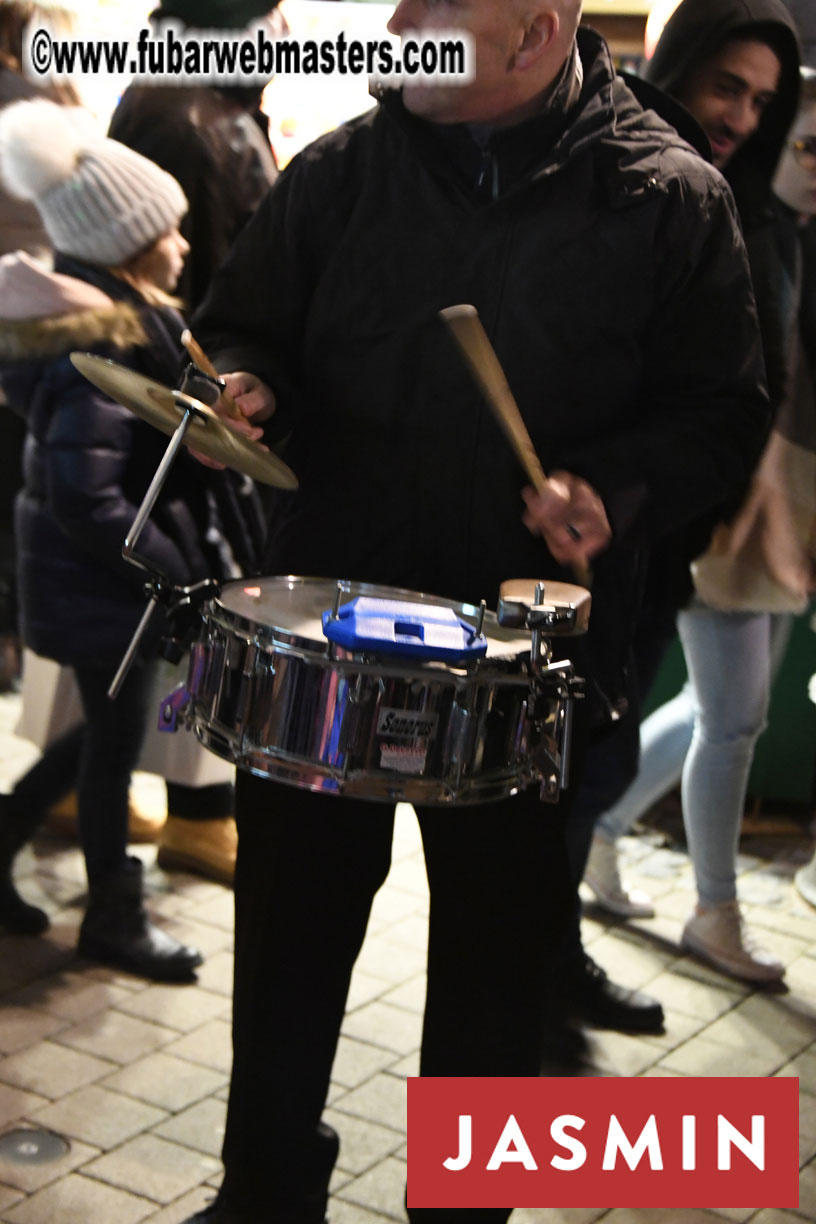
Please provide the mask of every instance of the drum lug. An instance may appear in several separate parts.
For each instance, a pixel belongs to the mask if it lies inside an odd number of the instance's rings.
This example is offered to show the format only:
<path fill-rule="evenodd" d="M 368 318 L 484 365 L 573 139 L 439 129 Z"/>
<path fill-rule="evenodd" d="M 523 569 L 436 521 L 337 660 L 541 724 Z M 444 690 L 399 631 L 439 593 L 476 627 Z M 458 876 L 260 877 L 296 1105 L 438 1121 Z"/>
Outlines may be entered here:
<path fill-rule="evenodd" d="M 191 694 L 186 685 L 181 684 L 163 699 L 160 706 L 158 722 L 158 728 L 159 732 L 173 733 L 178 730 L 178 720 L 185 714 L 191 699 Z"/>

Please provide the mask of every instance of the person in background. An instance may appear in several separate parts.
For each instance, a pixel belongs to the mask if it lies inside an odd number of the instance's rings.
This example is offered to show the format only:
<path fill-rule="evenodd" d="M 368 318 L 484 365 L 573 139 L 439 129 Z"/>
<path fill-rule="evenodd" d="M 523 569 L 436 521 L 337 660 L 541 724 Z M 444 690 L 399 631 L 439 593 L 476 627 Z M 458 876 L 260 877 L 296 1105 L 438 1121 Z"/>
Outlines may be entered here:
<path fill-rule="evenodd" d="M 698 595 L 691 600 L 689 562 L 705 550 L 707 541 L 693 538 L 672 554 L 658 549 L 652 567 L 664 594 L 656 622 L 666 625 L 677 605 L 667 606 L 665 591 L 677 592 L 682 606 L 677 621 L 690 679 L 681 694 L 648 717 L 642 727 L 640 769 L 634 784 L 598 820 L 584 877 L 602 905 L 623 916 L 652 913 L 648 898 L 632 895 L 619 878 L 615 841 L 658 799 L 682 779 L 683 816 L 698 889 L 698 905 L 684 926 L 682 944 L 725 972 L 747 980 L 772 981 L 783 976 L 784 966 L 745 924 L 736 898 L 736 854 L 753 748 L 765 724 L 772 677 L 781 659 L 790 629 L 789 615 L 771 615 L 778 602 L 765 606 L 760 597 L 732 603 L 704 586 L 707 560 L 697 574 Z M 772 408 L 777 416 L 790 400 L 796 360 L 790 337 L 796 334 L 799 256 L 795 228 L 772 192 L 773 176 L 796 110 L 799 83 L 797 42 L 792 20 L 781 0 L 683 0 L 667 23 L 648 68 L 648 80 L 686 107 L 708 136 L 714 161 L 731 184 L 746 240 L 760 324 Z M 667 643 L 653 651 L 646 626 L 641 626 L 653 662 L 642 669 L 646 691 Z M 787 603 L 801 607 L 809 583 L 800 569 Z M 729 529 L 720 526 L 713 536 L 715 552 L 734 547 Z M 721 508 L 720 521 L 731 521 L 739 502 Z"/>
<path fill-rule="evenodd" d="M 17 680 L 20 670 L 20 651 L 17 621 L 13 519 L 13 501 L 21 482 L 21 457 L 25 428 L 14 414 L 4 410 L 0 396 L 0 692 L 9 690 Z M 13 102 L 50 95 L 55 101 L 75 103 L 79 100 L 68 82 L 64 82 L 45 91 L 27 80 L 22 71 L 23 33 L 29 20 L 48 20 L 52 26 L 67 31 L 73 27 L 74 12 L 68 0 L 64 4 L 38 3 L 34 0 L 0 0 L 0 112 Z M 13 198 L 0 184 L 0 256 L 15 250 L 24 250 L 36 257 L 49 257 L 49 242 L 37 211 L 30 203 Z"/>
<path fill-rule="evenodd" d="M 143 904 L 141 861 L 126 854 L 129 776 L 143 736 L 153 669 L 143 658 L 132 667 L 115 702 L 106 690 L 144 609 L 143 574 L 122 559 L 121 545 L 164 450 L 163 436 L 99 391 L 74 368 L 69 355 L 75 348 L 105 355 L 163 382 L 171 381 L 179 368 L 181 320 L 168 297 L 181 271 L 188 245 L 177 229 L 187 204 L 179 183 L 149 160 L 96 133 L 89 114 L 38 99 L 10 106 L 0 117 L 0 173 L 8 191 L 36 205 L 55 256 L 51 271 L 21 252 L 0 259 L 0 382 L 9 404 L 26 422 L 24 481 L 15 509 L 22 631 L 26 646 L 75 670 L 85 721 L 78 785 L 80 834 L 88 876 L 89 900 L 78 937 L 81 955 L 159 980 L 190 980 L 202 956 L 150 922 Z M 194 459 L 180 456 L 139 541 L 139 553 L 174 582 L 187 585 L 214 572 L 207 544 L 207 483 Z M 12 879 L 13 858 L 45 815 L 39 799 L 43 771 L 54 765 L 43 759 L 0 802 L 0 921 L 8 930 L 34 934 L 48 927 L 48 915 L 19 896 Z"/>
<path fill-rule="evenodd" d="M 177 291 L 190 312 L 202 302 L 214 275 L 237 236 L 277 176 L 265 118 L 260 109 L 262 89 L 252 86 L 129 85 L 113 115 L 108 134 L 156 162 L 179 181 L 189 201 L 189 210 L 180 227 L 191 248 Z M 159 834 L 158 861 L 162 867 L 187 869 L 229 884 L 233 878 L 236 848 L 232 785 L 228 783 L 197 787 L 167 783 L 168 817 Z M 175 18 L 187 28 L 242 30 L 249 23 L 269 15 L 277 33 L 285 29 L 271 0 L 163 0 L 150 19 L 157 25 L 165 18 Z"/>
<path fill-rule="evenodd" d="M 767 399 L 747 265 L 728 188 L 717 173 L 617 79 L 604 40 L 579 24 L 580 0 L 474 0 L 454 6 L 400 0 L 388 25 L 397 36 L 448 28 L 453 18 L 474 36 L 475 79 L 383 90 L 376 108 L 313 144 L 288 165 L 234 245 L 192 325 L 248 419 L 243 429 L 271 443 L 291 430 L 287 456 L 301 483 L 281 504 L 267 559 L 267 573 L 341 576 L 495 607 L 501 581 L 514 574 L 569 581 L 573 565 L 592 561 L 594 576 L 589 633 L 560 644 L 587 681 L 587 699 L 576 708 L 575 780 L 579 781 L 583 746 L 622 706 L 645 555 L 654 540 L 720 501 L 749 478 L 767 430 Z M 339 1137 L 321 1120 L 353 965 L 363 941 L 373 897 L 389 871 L 394 819 L 387 805 L 281 785 L 238 771 L 233 1065 L 224 1146 L 225 1177 L 216 1201 L 193 1218 L 201 1224 L 322 1224 Z M 422 1076 L 536 1076 L 546 1052 L 544 1022 L 562 987 L 551 960 L 566 920 L 570 893 L 563 828 L 571 797 L 547 812 L 534 788 L 498 801 L 448 809 L 417 806 L 430 889 L 428 976 L 420 1070 Z M 438 317 L 440 308 L 473 302 L 483 320 L 533 439 L 553 474 L 544 493 L 525 490 L 518 464 Z M 506 1221 L 511 1209 L 409 1209 L 410 1220 Z"/>

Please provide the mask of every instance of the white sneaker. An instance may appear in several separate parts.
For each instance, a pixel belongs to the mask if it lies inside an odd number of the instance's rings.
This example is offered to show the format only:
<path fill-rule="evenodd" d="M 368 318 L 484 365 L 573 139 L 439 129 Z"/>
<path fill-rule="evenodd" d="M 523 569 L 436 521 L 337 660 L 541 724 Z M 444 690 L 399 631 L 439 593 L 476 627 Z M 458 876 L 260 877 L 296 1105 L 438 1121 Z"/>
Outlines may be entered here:
<path fill-rule="evenodd" d="M 755 935 L 746 925 L 737 901 L 733 900 L 695 912 L 686 922 L 681 940 L 683 946 L 732 976 L 750 981 L 777 981 L 784 976 L 785 966 L 769 951 L 761 946 Z"/>
<path fill-rule="evenodd" d="M 812 906 L 816 906 L 816 850 L 810 861 L 796 872 L 794 880 L 797 889 L 801 896 Z"/>
<path fill-rule="evenodd" d="M 619 872 L 617 850 L 615 843 L 594 835 L 583 879 L 592 890 L 601 906 L 616 915 L 626 917 L 653 917 L 655 912 L 650 898 L 644 891 L 636 889 L 628 889 L 621 879 Z"/>

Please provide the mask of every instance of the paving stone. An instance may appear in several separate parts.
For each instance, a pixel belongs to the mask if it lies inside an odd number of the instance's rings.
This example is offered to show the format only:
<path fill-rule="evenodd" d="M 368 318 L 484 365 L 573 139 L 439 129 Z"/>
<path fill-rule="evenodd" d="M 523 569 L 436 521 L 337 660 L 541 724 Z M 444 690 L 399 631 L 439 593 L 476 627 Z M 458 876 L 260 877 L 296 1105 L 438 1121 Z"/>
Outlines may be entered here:
<path fill-rule="evenodd" d="M 101 1082 L 101 1086 L 119 1091 L 168 1111 L 177 1112 L 216 1091 L 226 1083 L 226 1073 L 195 1065 L 187 1060 L 162 1052 L 157 1052 L 139 1060 L 107 1077 Z"/>
<path fill-rule="evenodd" d="M 182 1032 L 188 1032 L 213 1018 L 230 1014 L 231 1002 L 222 995 L 211 993 L 194 985 L 153 985 L 119 1005 L 120 1010 L 130 1015 Z"/>
<path fill-rule="evenodd" d="M 559 1224 L 594 1224 L 603 1217 L 607 1209 L 591 1208 L 562 1208 L 528 1209 L 516 1209 L 512 1216 L 512 1224 Z"/>
<path fill-rule="evenodd" d="M 617 1208 L 602 1217 L 605 1224 L 682 1224 L 722 1224 L 722 1217 L 717 1216 L 713 1211 L 688 1209 L 683 1208 L 681 1216 L 675 1208 L 657 1209 L 625 1209 Z"/>
<path fill-rule="evenodd" d="M 418 898 L 413 894 L 404 892 L 386 886 L 378 892 L 372 906 L 370 918 L 369 931 L 381 930 L 389 928 L 407 918 L 417 915 Z"/>
<path fill-rule="evenodd" d="M 33 1006 L 42 1011 L 66 1021 L 78 1022 L 109 1007 L 114 1007 L 122 1001 L 130 997 L 132 992 L 108 983 L 88 981 L 83 974 L 67 973 L 52 978 L 40 979 L 9 996 L 9 1002 L 22 1006 Z"/>
<path fill-rule="evenodd" d="M 211 1186 L 203 1184 L 148 1217 L 146 1224 L 184 1224 L 193 1215 L 212 1202 L 215 1192 Z"/>
<path fill-rule="evenodd" d="M 198 984 L 202 989 L 225 996 L 231 1001 L 233 985 L 234 958 L 231 950 L 224 950 L 207 957 L 201 967 L 196 971 Z"/>
<path fill-rule="evenodd" d="M 645 942 L 639 941 L 632 933 L 621 930 L 614 935 L 608 934 L 594 943 L 592 955 L 609 975 L 612 980 L 633 988 L 641 988 L 653 982 L 676 957 L 676 952 L 663 951 Z"/>
<path fill-rule="evenodd" d="M 404 1133 L 334 1109 L 328 1109 L 323 1113 L 324 1121 L 336 1129 L 340 1137 L 340 1154 L 338 1160 L 338 1167 L 353 1176 L 363 1173 L 404 1145 Z"/>
<path fill-rule="evenodd" d="M 336 1196 L 331 1199 L 330 1206 L 330 1214 L 331 1224 L 384 1224 L 385 1217 L 381 1214 L 368 1211 L 357 1203 L 346 1201 Z"/>
<path fill-rule="evenodd" d="M 392 1219 L 403 1221 L 408 1220 L 403 1205 L 404 1200 L 406 1169 L 402 1162 L 389 1158 L 381 1162 L 368 1172 L 355 1179 L 342 1188 L 337 1197 L 342 1200 L 357 1204 L 371 1211 L 378 1212 Z"/>
<path fill-rule="evenodd" d="M 49 1041 L 44 1041 L 18 1054 L 11 1055 L 0 1062 L 0 1082 L 53 1099 L 57 1099 L 78 1088 L 99 1079 L 113 1069 L 112 1063 Z"/>
<path fill-rule="evenodd" d="M 772 1058 L 778 1054 L 777 1066 L 781 1066 L 812 1043 L 816 1034 L 814 1023 L 809 1017 L 799 1015 L 793 1008 L 786 1006 L 786 998 L 779 996 L 753 995 L 707 1027 L 704 1034 L 709 1041 L 717 1041 L 733 1049 L 744 1049 L 754 1054 Z"/>
<path fill-rule="evenodd" d="M 420 1051 L 416 1050 L 402 1059 L 392 1065 L 388 1068 L 389 1074 L 396 1075 L 406 1078 L 419 1076 L 420 1062 Z"/>
<path fill-rule="evenodd" d="M 167 1205 L 220 1169 L 219 1163 L 211 1157 L 152 1135 L 136 1137 L 117 1149 L 90 1162 L 85 1170 L 88 1175 Z"/>
<path fill-rule="evenodd" d="M 765 1209 L 758 1212 L 752 1219 L 752 1224 L 801 1224 L 802 1216 L 797 1212 L 774 1209 Z"/>
<path fill-rule="evenodd" d="M 712 1020 L 736 1006 L 742 995 L 730 989 L 717 985 L 706 984 L 684 975 L 673 972 L 666 972 L 651 980 L 649 988 L 651 993 L 660 1000 L 667 1011 L 675 1011 L 708 1021 Z"/>
<path fill-rule="evenodd" d="M 709 1041 L 704 1035 L 694 1037 L 686 1044 L 670 1052 L 662 1058 L 659 1065 L 693 1076 L 756 1076 L 761 1077 L 774 1074 L 784 1062 L 784 1058 L 774 1051 L 766 1048 L 756 1055 L 742 1048 L 734 1050 L 718 1042 Z"/>
<path fill-rule="evenodd" d="M 776 1073 L 777 1075 L 795 1077 L 800 1079 L 800 1090 L 806 1090 L 816 1094 L 816 1054 L 811 1051 L 807 1051 L 799 1055 L 784 1066 Z"/>
<path fill-rule="evenodd" d="M 146 1219 L 154 1210 L 154 1204 L 142 1198 L 103 1184 L 91 1178 L 76 1174 L 70 1174 L 54 1184 L 34 1194 L 18 1206 L 3 1214 L 10 1224 L 90 1224 L 113 1221 L 117 1224 L 135 1224 Z"/>
<path fill-rule="evenodd" d="M 633 1076 L 658 1063 L 664 1055 L 660 1047 L 643 1038 L 639 1038 L 621 1033 L 596 1031 L 591 1035 L 589 1056 L 593 1068 L 597 1068 L 619 1076 Z"/>
<path fill-rule="evenodd" d="M 220 1157 L 223 1144 L 226 1113 L 226 1103 L 209 1098 L 197 1103 L 154 1128 L 155 1134 L 216 1158 Z"/>
<path fill-rule="evenodd" d="M 7 1054 L 23 1050 L 65 1028 L 65 1022 L 55 1017 L 28 1008 L 11 1006 L 2 1008 L 2 1023 L 0 1023 L 0 1053 Z"/>
<path fill-rule="evenodd" d="M 47 974 L 62 971 L 71 966 L 75 958 L 74 950 L 58 940 L 53 927 L 47 935 L 37 939 L 23 936 L 7 936 L 0 939 L 0 992 L 11 991 Z M 73 940 L 77 937 L 74 931 Z"/>
<path fill-rule="evenodd" d="M 31 1164 L 23 1165 L 0 1159 L 0 1182 L 30 1194 L 65 1177 L 97 1155 L 99 1149 L 77 1142 L 72 1142 L 67 1153 L 59 1159 L 48 1164 L 38 1165 Z"/>
<path fill-rule="evenodd" d="M 223 929 L 231 934 L 234 928 L 234 897 L 231 891 L 221 890 L 218 894 L 191 909 L 185 911 L 185 917 L 192 921 L 213 925 Z"/>
<path fill-rule="evenodd" d="M 383 995 L 394 984 L 389 980 L 366 973 L 356 967 L 352 976 L 347 1002 L 347 1012 L 349 1013 Z"/>
<path fill-rule="evenodd" d="M 147 1217 L 148 1224 L 184 1224 L 193 1215 L 209 1204 L 214 1199 L 214 1191 L 208 1185 L 201 1185 L 173 1202 L 168 1206 L 163 1208 Z"/>
<path fill-rule="evenodd" d="M 0 1128 L 6 1129 L 8 1124 L 47 1104 L 47 1099 L 43 1096 L 23 1091 L 0 1083 Z"/>
<path fill-rule="evenodd" d="M 394 1051 L 398 1054 L 406 1054 L 419 1047 L 422 1031 L 422 1018 L 419 1014 L 391 1006 L 381 1001 L 375 1001 L 346 1016 L 343 1023 L 343 1032 L 347 1035 Z"/>
<path fill-rule="evenodd" d="M 232 1061 L 231 1024 L 222 1020 L 213 1020 L 187 1035 L 166 1046 L 165 1052 L 224 1073 L 229 1073 Z M 2 1064 L 0 1064 L 0 1076 L 2 1073 Z"/>
<path fill-rule="evenodd" d="M 129 1016 L 118 1010 L 106 1010 L 60 1033 L 58 1039 L 60 1044 L 106 1058 L 124 1065 L 164 1045 L 176 1035 L 173 1030 Z"/>
<path fill-rule="evenodd" d="M 816 1164 L 810 1163 L 802 1171 L 800 1175 L 800 1200 L 797 1212 L 811 1221 L 816 1220 Z"/>
<path fill-rule="evenodd" d="M 393 888 L 419 898 L 426 898 L 428 894 L 428 886 L 424 863 L 421 855 L 416 855 L 393 864 L 387 882 Z"/>
<path fill-rule="evenodd" d="M 411 947 L 404 943 L 391 940 L 384 934 L 374 936 L 366 941 L 357 962 L 360 968 L 365 972 L 381 978 L 393 985 L 424 970 L 426 966 L 427 958 L 425 947 Z"/>
<path fill-rule="evenodd" d="M 406 1131 L 407 1095 L 405 1081 L 385 1073 L 379 1074 L 362 1086 L 343 1096 L 335 1105 L 338 1110 L 379 1123 L 395 1130 Z"/>
<path fill-rule="evenodd" d="M 18 1202 L 24 1197 L 18 1189 L 7 1186 L 0 1185 L 0 1211 L 4 1211 Z"/>
<path fill-rule="evenodd" d="M 332 1077 L 338 1084 L 351 1088 L 360 1085 L 376 1073 L 394 1064 L 396 1057 L 394 1051 L 341 1035 L 332 1070 Z"/>
<path fill-rule="evenodd" d="M 72 1138 L 79 1139 L 100 1149 L 109 1149 L 161 1122 L 166 1116 L 166 1112 L 97 1085 L 91 1085 L 77 1091 L 46 1107 L 28 1115 L 33 1124 Z"/>
<path fill-rule="evenodd" d="M 382 996 L 382 1002 L 406 1009 L 420 1014 L 424 1013 L 427 985 L 426 973 L 422 973 L 397 987 Z"/>

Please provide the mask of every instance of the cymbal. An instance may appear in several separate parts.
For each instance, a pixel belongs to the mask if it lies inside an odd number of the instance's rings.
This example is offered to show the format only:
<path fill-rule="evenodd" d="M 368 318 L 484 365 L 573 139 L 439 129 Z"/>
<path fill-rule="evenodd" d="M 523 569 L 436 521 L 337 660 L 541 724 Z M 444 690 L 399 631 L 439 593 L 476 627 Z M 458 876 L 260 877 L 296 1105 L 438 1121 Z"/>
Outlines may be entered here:
<path fill-rule="evenodd" d="M 256 442 L 234 431 L 210 408 L 197 400 L 107 359 L 89 353 L 73 352 L 70 359 L 80 373 L 114 400 L 122 404 L 142 419 L 167 435 L 172 435 L 178 427 L 188 406 L 196 411 L 184 438 L 185 445 L 259 482 L 285 489 L 297 489 L 297 478 L 288 466 L 272 452 L 266 450 Z"/>

